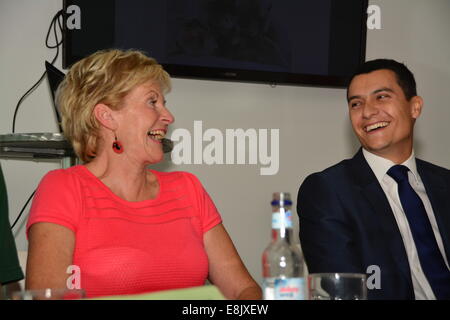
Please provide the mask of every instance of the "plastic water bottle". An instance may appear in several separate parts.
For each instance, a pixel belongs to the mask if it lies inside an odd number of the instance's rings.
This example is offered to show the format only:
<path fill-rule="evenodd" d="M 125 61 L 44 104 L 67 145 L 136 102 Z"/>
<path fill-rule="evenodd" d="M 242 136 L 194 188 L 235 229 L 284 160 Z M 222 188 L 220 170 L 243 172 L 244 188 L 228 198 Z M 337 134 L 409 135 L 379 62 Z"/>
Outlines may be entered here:
<path fill-rule="evenodd" d="M 262 256 L 263 274 L 263 294 L 265 300 L 304 300 L 306 295 L 304 271 L 304 264 L 303 255 L 299 247 L 293 243 L 293 228 L 291 207 L 292 203 L 289 193 L 283 192 L 273 193 L 272 208 L 272 241 L 264 251 Z"/>

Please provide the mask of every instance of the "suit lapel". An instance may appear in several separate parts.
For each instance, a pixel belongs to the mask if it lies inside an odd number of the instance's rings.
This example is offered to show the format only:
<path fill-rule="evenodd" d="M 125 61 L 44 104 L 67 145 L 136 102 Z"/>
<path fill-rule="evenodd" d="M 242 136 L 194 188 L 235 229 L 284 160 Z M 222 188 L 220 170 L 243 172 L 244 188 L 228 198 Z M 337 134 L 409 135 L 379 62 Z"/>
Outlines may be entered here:
<path fill-rule="evenodd" d="M 446 185 L 443 178 L 431 170 L 427 170 L 426 165 L 421 160 L 417 159 L 417 169 L 425 187 L 426 192 L 432 206 L 441 237 L 443 241 L 445 252 L 446 252 L 447 260 L 450 259 L 450 191 Z"/>
<path fill-rule="evenodd" d="M 368 202 L 369 206 L 375 215 L 375 221 L 379 221 L 379 224 L 383 241 L 380 241 L 380 244 L 384 242 L 394 259 L 398 266 L 398 268 L 409 283 L 412 283 L 410 270 L 406 252 L 401 235 L 400 231 L 389 203 L 385 194 L 372 170 L 363 155 L 361 148 L 350 162 L 352 171 L 354 175 L 355 183 L 360 186 L 362 195 Z"/>

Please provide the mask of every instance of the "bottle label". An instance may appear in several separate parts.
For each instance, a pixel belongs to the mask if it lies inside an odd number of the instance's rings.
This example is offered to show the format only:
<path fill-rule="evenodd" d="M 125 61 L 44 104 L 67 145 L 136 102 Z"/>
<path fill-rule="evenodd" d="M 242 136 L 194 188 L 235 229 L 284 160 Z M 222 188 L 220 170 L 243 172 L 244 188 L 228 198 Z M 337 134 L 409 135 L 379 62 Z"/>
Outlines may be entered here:
<path fill-rule="evenodd" d="M 291 228 L 293 227 L 292 218 L 292 214 L 290 210 L 286 211 L 282 210 L 279 212 L 274 212 L 272 215 L 272 229 L 280 229 L 284 227 L 285 228 Z"/>
<path fill-rule="evenodd" d="M 304 278 L 286 278 L 284 279 L 275 279 L 274 288 L 274 300 L 305 300 L 305 282 Z"/>
<path fill-rule="evenodd" d="M 273 300 L 275 299 L 274 290 L 274 278 L 264 278 L 263 281 L 262 290 L 263 288 L 263 299 L 266 300 Z"/>

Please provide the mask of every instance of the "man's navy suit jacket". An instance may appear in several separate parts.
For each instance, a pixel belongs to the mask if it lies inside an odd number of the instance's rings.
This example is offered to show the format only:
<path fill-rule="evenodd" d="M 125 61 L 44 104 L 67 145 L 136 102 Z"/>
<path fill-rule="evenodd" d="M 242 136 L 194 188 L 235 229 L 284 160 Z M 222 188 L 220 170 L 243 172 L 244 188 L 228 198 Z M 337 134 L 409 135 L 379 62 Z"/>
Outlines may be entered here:
<path fill-rule="evenodd" d="M 407 256 L 400 232 L 388 201 L 375 175 L 365 159 L 361 148 L 352 159 L 345 160 L 321 172 L 308 176 L 300 187 L 297 202 L 297 211 L 299 215 L 299 230 L 301 243 L 309 273 L 332 272 L 347 272 L 366 273 L 368 267 L 374 265 L 380 268 L 381 288 L 368 290 L 368 299 L 415 299 Z M 418 172 L 423 182 L 432 206 L 443 242 L 447 258 L 450 258 L 450 170 L 416 159 Z M 370 270 L 368 277 L 376 273 Z"/>

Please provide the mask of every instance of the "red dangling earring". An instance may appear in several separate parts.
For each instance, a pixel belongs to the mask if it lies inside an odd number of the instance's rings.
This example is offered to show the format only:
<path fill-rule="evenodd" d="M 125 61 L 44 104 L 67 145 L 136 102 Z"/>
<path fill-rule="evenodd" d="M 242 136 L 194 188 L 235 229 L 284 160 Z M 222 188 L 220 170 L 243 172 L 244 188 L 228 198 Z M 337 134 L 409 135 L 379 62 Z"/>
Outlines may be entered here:
<path fill-rule="evenodd" d="M 121 154 L 123 152 L 123 148 L 122 144 L 118 141 L 116 135 L 115 136 L 115 140 L 113 142 L 112 147 L 114 152 L 118 154 Z"/>

